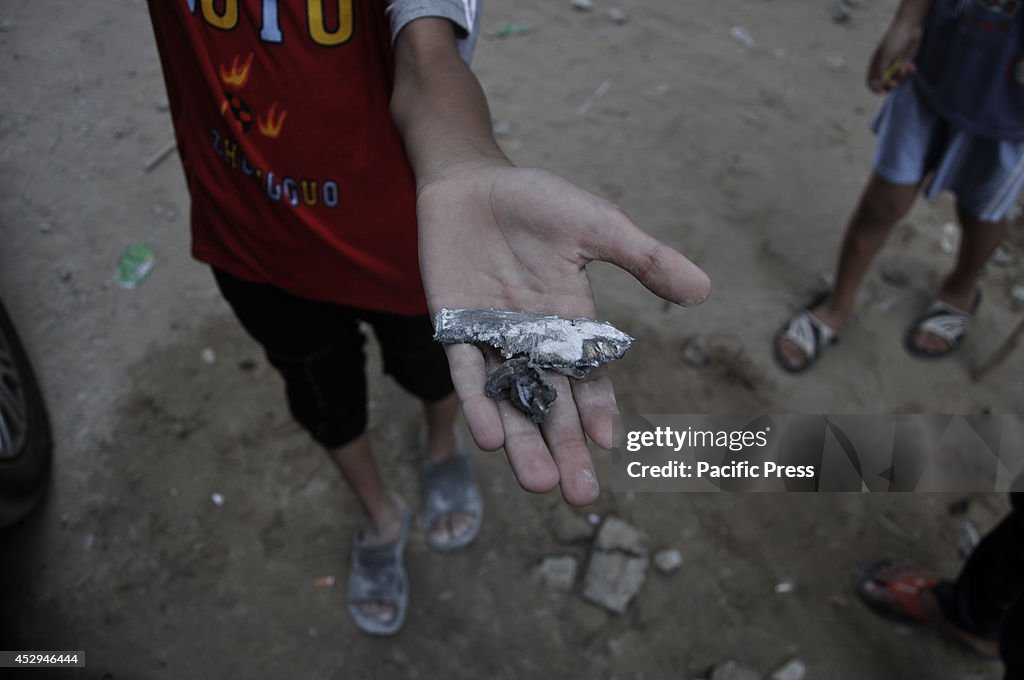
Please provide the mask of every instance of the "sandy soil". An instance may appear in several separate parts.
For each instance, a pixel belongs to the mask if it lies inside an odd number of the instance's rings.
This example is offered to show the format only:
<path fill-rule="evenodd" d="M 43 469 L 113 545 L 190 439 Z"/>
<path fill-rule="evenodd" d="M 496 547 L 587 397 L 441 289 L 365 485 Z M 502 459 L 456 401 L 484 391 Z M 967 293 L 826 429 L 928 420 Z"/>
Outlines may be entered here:
<path fill-rule="evenodd" d="M 919 631 L 879 621 L 852 599 L 848 583 L 855 567 L 880 556 L 908 556 L 953 574 L 958 564 L 945 496 L 604 494 L 593 511 L 620 515 L 648 532 L 655 547 L 676 546 L 684 553 L 683 569 L 671 576 L 653 574 L 625 617 L 608 614 L 571 594 L 545 592 L 529 575 L 543 555 L 585 555 L 585 545 L 558 545 L 547 520 L 558 496 L 530 496 L 517 489 L 501 454 L 477 455 L 489 517 L 477 545 L 462 554 L 432 555 L 418 534 L 407 553 L 414 597 L 406 630 L 395 640 L 371 640 L 355 631 L 344 613 L 342 582 L 357 508 L 325 458 L 287 418 L 279 380 L 215 293 L 211 276 L 187 255 L 187 195 L 174 157 L 145 174 L 142 166 L 172 135 L 145 3 L 49 2 L 0 5 L 0 292 L 25 337 L 49 401 L 57 443 L 55 475 L 48 503 L 30 521 L 3 537 L 4 648 L 88 650 L 87 678 L 698 677 L 714 662 L 731 657 L 766 672 L 795 655 L 806 661 L 811 678 L 996 678 L 998 671 Z M 900 345 L 902 332 L 953 260 L 939 246 L 940 225 L 953 218 L 948 202 L 917 206 L 880 260 L 907 273 L 909 286 L 893 289 L 872 272 L 856 321 L 814 374 L 794 380 L 771 364 L 769 340 L 781 321 L 814 290 L 833 259 L 844 221 L 865 179 L 873 140 L 865 124 L 877 101 L 861 86 L 863 65 L 896 3 L 871 0 L 852 9 L 848 24 L 833 23 L 827 2 L 740 0 L 724 3 L 620 0 L 630 20 L 619 27 L 606 18 L 604 0 L 589 14 L 573 11 L 566 0 L 489 4 L 485 30 L 520 20 L 536 28 L 526 36 L 481 40 L 475 65 L 497 119 L 511 125 L 500 141 L 517 164 L 545 166 L 619 203 L 638 223 L 699 261 L 716 282 L 712 299 L 699 310 L 668 310 L 620 271 L 593 267 L 601 315 L 639 337 L 635 350 L 614 371 L 621 406 L 630 412 L 1022 412 L 1022 351 L 983 384 L 969 382 L 968 369 L 993 351 L 1019 316 L 1007 294 L 1023 273 L 1019 247 L 1011 264 L 985 273 L 986 304 L 965 350 L 940 368 L 908 359 Z M 416 406 L 378 372 L 373 360 L 373 428 L 383 468 L 402 492 L 415 499 Z M 132 292 L 110 285 L 114 264 L 127 244 L 152 242 L 158 262 L 148 281 Z M 699 371 L 682 361 L 682 347 L 695 334 L 708 340 L 715 360 Z M 1007 508 L 1002 496 L 978 495 L 970 513 L 985 529 Z M 745 26 L 757 43 L 748 50 L 728 35 L 731 26 Z M 900 539 L 877 521 L 884 513 L 912 534 Z M 793 593 L 774 594 L 776 582 L 793 581 Z"/>

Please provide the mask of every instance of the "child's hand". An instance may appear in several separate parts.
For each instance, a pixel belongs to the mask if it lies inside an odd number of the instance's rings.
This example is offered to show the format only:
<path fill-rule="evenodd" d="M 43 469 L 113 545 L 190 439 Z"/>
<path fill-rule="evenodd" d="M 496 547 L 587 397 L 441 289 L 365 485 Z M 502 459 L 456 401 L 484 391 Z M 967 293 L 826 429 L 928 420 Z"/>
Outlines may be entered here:
<path fill-rule="evenodd" d="M 708 277 L 681 254 L 642 231 L 614 205 L 549 172 L 486 161 L 454 170 L 420 188 L 418 202 L 420 260 L 429 309 L 491 307 L 550 313 L 566 318 L 595 316 L 595 304 L 585 265 L 594 260 L 611 262 L 630 272 L 655 294 L 682 305 L 698 304 L 710 293 Z M 612 425 L 617 412 L 611 381 L 603 368 L 594 369 L 587 379 L 571 381 L 562 375 L 550 375 L 559 395 L 540 429 L 506 401 L 498 403 L 484 395 L 485 363 L 493 358 L 471 345 L 450 345 L 446 347 L 454 381 L 469 428 L 479 446 L 492 450 L 504 445 L 511 466 L 523 488 L 540 493 L 560 484 L 565 499 L 579 506 L 597 498 L 598 486 L 584 432 L 604 449 L 613 446 Z"/>
<path fill-rule="evenodd" d="M 907 25 L 896 23 L 888 30 L 873 55 L 867 72 L 867 85 L 872 92 L 880 94 L 893 89 L 913 75 L 917 68 L 913 62 L 920 45 L 923 31 L 919 25 Z"/>

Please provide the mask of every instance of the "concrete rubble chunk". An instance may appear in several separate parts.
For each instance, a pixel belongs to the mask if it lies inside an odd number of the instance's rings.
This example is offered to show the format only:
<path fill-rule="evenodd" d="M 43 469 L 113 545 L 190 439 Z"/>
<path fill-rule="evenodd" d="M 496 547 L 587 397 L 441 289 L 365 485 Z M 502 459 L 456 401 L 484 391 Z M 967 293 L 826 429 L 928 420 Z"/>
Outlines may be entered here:
<path fill-rule="evenodd" d="M 571 556 L 547 556 L 534 569 L 535 574 L 539 577 L 543 585 L 550 589 L 566 592 L 571 590 L 575 582 L 578 566 L 578 558 Z"/>
<path fill-rule="evenodd" d="M 656 567 L 659 571 L 666 574 L 674 572 L 682 565 L 683 559 L 681 552 L 677 549 L 672 548 L 658 551 L 654 554 L 653 560 Z"/>
<path fill-rule="evenodd" d="M 762 680 L 761 674 L 754 670 L 740 664 L 732 659 L 716 664 L 710 676 L 710 680 Z"/>
<path fill-rule="evenodd" d="M 596 529 L 586 518 L 563 503 L 558 503 L 551 512 L 549 519 L 549 529 L 556 540 L 561 543 L 572 543 L 585 541 L 590 539 L 594 536 Z"/>
<path fill-rule="evenodd" d="M 647 558 L 647 535 L 618 517 L 609 515 L 602 523 L 598 531 L 594 544 L 594 549 L 600 551 L 620 551 Z"/>
<path fill-rule="evenodd" d="M 803 680 L 806 676 L 806 666 L 802 660 L 795 658 L 789 661 L 770 675 L 770 680 Z"/>
<path fill-rule="evenodd" d="M 629 603 L 639 592 L 645 580 L 648 561 L 646 557 L 635 557 L 619 551 L 608 552 L 594 551 L 591 555 L 583 585 L 583 595 L 585 599 L 618 614 L 624 614 Z"/>
<path fill-rule="evenodd" d="M 608 516 L 602 523 L 592 544 L 590 557 L 583 585 L 583 595 L 585 599 L 618 614 L 624 613 L 629 603 L 640 591 L 644 583 L 649 563 L 646 535 L 626 522 L 614 516 Z"/>

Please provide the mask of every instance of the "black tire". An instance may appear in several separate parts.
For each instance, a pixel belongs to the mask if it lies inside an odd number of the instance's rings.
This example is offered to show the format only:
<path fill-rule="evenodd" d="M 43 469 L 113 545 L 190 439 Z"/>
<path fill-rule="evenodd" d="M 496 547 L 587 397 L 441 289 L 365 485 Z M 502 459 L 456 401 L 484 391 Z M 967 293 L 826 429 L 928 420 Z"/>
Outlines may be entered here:
<path fill-rule="evenodd" d="M 42 498 L 47 487 L 52 453 L 52 437 L 48 417 L 39 387 L 22 344 L 4 307 L 0 302 L 0 527 L 8 526 L 23 518 Z"/>

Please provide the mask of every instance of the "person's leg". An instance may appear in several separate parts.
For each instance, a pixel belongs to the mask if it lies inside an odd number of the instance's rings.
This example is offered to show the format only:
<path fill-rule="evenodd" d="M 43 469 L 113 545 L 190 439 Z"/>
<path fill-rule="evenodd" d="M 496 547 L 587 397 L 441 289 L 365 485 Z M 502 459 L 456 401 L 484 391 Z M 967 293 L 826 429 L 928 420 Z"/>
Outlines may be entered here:
<path fill-rule="evenodd" d="M 453 461 L 458 454 L 455 436 L 455 426 L 459 405 L 451 380 L 446 356 L 441 345 L 433 340 L 433 328 L 427 315 L 413 317 L 376 313 L 366 313 L 362 316 L 372 325 L 381 347 L 384 369 L 406 390 L 421 400 L 426 421 L 424 447 L 425 479 L 434 480 L 440 471 L 441 485 L 449 495 L 446 505 L 455 509 L 438 513 L 427 528 L 431 545 L 442 548 L 464 543 L 479 528 L 480 512 L 478 495 L 472 478 L 465 475 L 465 469 L 452 477 L 458 466 L 442 470 L 440 465 Z M 459 461 L 458 465 L 466 466 L 469 461 Z M 457 498 L 461 494 L 469 494 L 469 497 Z"/>
<path fill-rule="evenodd" d="M 375 463 L 366 428 L 366 391 L 364 371 L 363 339 L 356 317 L 344 307 L 297 297 L 272 286 L 240 280 L 222 271 L 213 270 L 218 286 L 244 328 L 264 349 L 268 359 L 284 379 L 288 406 L 293 416 L 329 453 L 361 505 L 369 521 L 362 529 L 362 545 L 377 546 L 394 541 L 399 535 L 404 505 L 400 498 L 386 492 Z M 367 615 L 385 624 L 395 618 L 399 606 L 392 602 L 369 601 L 355 604 Z"/>
<path fill-rule="evenodd" d="M 940 289 L 938 299 L 962 311 L 970 313 L 977 289 L 977 279 L 983 267 L 1004 238 L 1008 225 L 1007 221 L 987 222 L 972 216 L 962 205 L 958 203 L 957 210 L 962 232 L 962 236 L 957 261 L 954 268 L 946 277 Z M 936 353 L 949 349 L 949 341 L 928 331 L 919 330 L 914 337 L 914 344 L 920 349 L 928 353 Z"/>
<path fill-rule="evenodd" d="M 833 289 L 825 300 L 811 311 L 816 318 L 835 331 L 841 328 L 852 313 L 856 294 L 864 275 L 873 259 L 884 243 L 893 226 L 906 215 L 912 206 L 918 190 L 918 184 L 894 184 L 873 173 L 867 184 L 860 200 L 848 223 L 838 259 Z M 809 359 L 800 347 L 790 339 L 781 336 L 779 340 L 779 349 L 789 366 L 796 368 L 803 366 Z"/>

